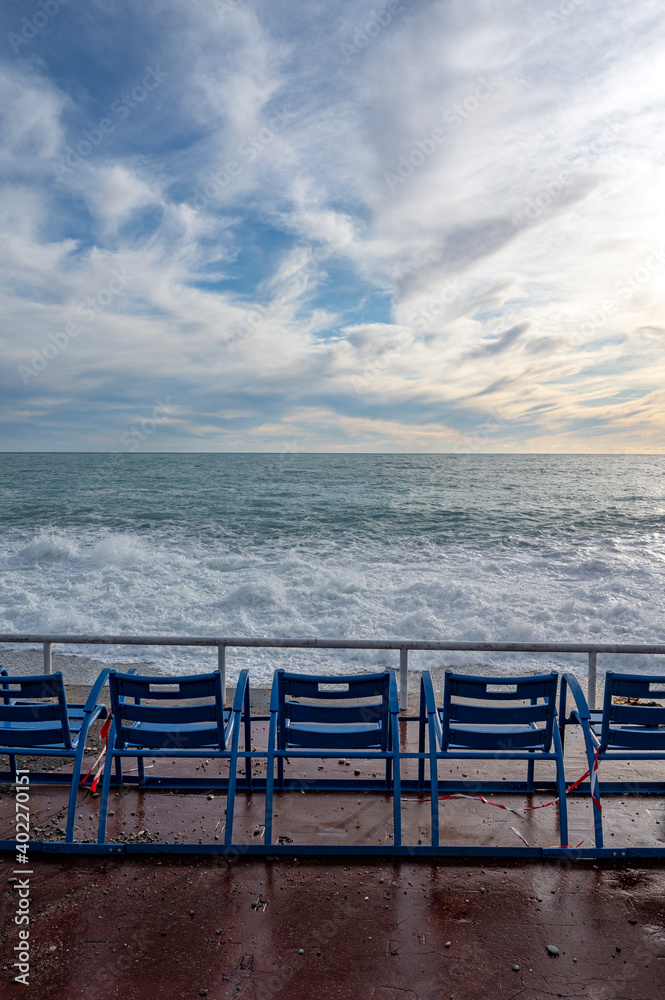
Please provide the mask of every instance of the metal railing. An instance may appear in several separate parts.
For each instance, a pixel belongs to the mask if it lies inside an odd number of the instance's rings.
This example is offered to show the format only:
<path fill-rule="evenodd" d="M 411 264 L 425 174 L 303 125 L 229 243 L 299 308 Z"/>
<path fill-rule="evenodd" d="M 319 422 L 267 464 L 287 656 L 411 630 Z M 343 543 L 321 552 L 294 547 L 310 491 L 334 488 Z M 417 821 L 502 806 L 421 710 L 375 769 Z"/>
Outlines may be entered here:
<path fill-rule="evenodd" d="M 217 648 L 219 667 L 226 699 L 226 648 L 231 647 L 244 647 L 310 649 L 343 649 L 392 650 L 399 651 L 399 698 L 401 711 L 407 709 L 408 693 L 408 656 L 410 651 L 446 651 L 544 653 L 582 653 L 588 656 L 587 682 L 589 707 L 596 708 L 597 654 L 648 654 L 665 655 L 665 644 L 567 643 L 533 643 L 442 641 L 316 639 L 274 639 L 247 637 L 207 637 L 22 634 L 0 633 L 0 643 L 20 643 L 43 644 L 44 673 L 52 673 L 52 648 L 54 644 L 69 645 L 84 645 L 199 646 Z"/>

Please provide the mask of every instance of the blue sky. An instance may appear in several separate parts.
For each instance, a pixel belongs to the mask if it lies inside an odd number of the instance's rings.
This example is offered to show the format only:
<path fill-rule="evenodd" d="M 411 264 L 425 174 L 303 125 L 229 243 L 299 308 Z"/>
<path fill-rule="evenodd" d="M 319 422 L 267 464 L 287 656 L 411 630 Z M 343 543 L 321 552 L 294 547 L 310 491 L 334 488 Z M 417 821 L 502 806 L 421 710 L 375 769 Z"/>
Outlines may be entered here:
<path fill-rule="evenodd" d="M 660 452 L 664 450 L 665 226 L 662 125 L 665 108 L 665 13 L 659 0 L 390 0 L 321 2 L 236 0 L 6 0 L 0 9 L 0 409 L 2 450 Z"/>

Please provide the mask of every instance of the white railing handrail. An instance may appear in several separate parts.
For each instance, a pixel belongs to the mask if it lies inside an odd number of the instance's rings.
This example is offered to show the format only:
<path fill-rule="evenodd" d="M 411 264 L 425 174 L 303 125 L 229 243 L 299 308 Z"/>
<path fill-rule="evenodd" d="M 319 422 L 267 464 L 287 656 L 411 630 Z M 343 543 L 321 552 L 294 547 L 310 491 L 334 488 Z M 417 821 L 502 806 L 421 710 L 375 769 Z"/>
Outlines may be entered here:
<path fill-rule="evenodd" d="M 225 689 L 225 652 L 227 647 L 245 647 L 315 649 L 391 649 L 400 651 L 400 708 L 405 709 L 407 705 L 408 653 L 412 651 L 464 651 L 489 652 L 584 653 L 588 655 L 588 695 L 590 708 L 595 708 L 597 654 L 665 654 L 665 644 L 581 642 L 574 643 L 538 642 L 440 641 L 430 640 L 382 639 L 370 640 L 307 638 L 300 639 L 216 636 L 148 636 L 29 633 L 0 633 L 0 643 L 27 643 L 43 645 L 44 671 L 50 673 L 52 669 L 52 644 L 78 645 L 87 644 L 94 645 L 193 646 L 218 647 L 218 663 Z"/>

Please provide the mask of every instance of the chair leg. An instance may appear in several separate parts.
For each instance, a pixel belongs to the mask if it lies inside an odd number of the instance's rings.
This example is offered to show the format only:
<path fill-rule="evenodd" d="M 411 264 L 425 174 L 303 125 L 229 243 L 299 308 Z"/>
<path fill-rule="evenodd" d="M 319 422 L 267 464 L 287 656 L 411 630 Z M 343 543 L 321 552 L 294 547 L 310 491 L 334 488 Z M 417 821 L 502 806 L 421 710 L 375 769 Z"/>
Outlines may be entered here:
<path fill-rule="evenodd" d="M 526 789 L 527 793 L 532 793 L 534 790 L 534 760 L 531 756 L 527 765 L 527 787 Z"/>
<path fill-rule="evenodd" d="M 418 759 L 418 790 L 421 795 L 424 788 L 425 761 L 424 759 L 425 747 L 425 739 L 426 717 L 421 703 L 419 722 L 419 735 L 418 752 L 422 755 Z"/>
<path fill-rule="evenodd" d="M 85 749 L 85 737 L 79 744 L 75 755 L 71 783 L 68 807 L 66 830 L 66 842 L 70 843 L 74 841 L 74 827 L 79 786 L 81 775 L 83 756 Z"/>
<path fill-rule="evenodd" d="M 245 739 L 245 752 L 250 753 L 252 748 L 251 739 L 251 715 L 250 704 L 249 685 L 246 686 L 244 698 L 244 717 Z M 245 775 L 246 783 L 248 788 L 252 788 L 252 757 L 245 757 Z"/>
<path fill-rule="evenodd" d="M 111 775 L 113 753 L 108 749 L 103 775 L 101 796 L 100 801 L 100 807 L 98 833 L 98 843 L 102 844 L 106 842 L 106 832 L 108 803 Z M 118 758 L 116 758 L 116 775 L 118 772 Z M 112 730 L 112 738 L 115 735 Z"/>
<path fill-rule="evenodd" d="M 226 821 L 224 841 L 225 845 L 231 845 L 232 842 L 236 786 L 237 777 L 239 732 L 234 732 L 231 757 L 229 761 L 229 774 L 227 794 Z"/>
<path fill-rule="evenodd" d="M 9 759 L 9 768 L 11 780 L 15 782 L 17 777 L 16 762 L 16 755 L 12 754 L 8 755 Z"/>
<path fill-rule="evenodd" d="M 394 833 L 393 844 L 397 847 L 401 846 L 401 782 L 399 752 L 399 744 L 395 752 L 394 765 L 393 800 L 394 828 Z"/>
<path fill-rule="evenodd" d="M 594 828 L 596 846 L 600 848 L 604 846 L 603 838 L 602 813 L 596 802 L 600 803 L 600 786 L 596 777 L 595 790 L 596 801 L 592 800 L 593 804 Z M 590 770 L 590 779 L 592 778 L 593 772 L 593 761 Z"/>
<path fill-rule="evenodd" d="M 560 839 L 561 847 L 568 847 L 568 829 L 567 802 L 563 754 L 563 748 L 561 744 L 561 740 L 557 730 L 555 730 L 553 736 L 555 748 L 557 752 L 556 769 L 556 783 L 559 808 Z"/>
<path fill-rule="evenodd" d="M 429 732 L 430 790 L 431 798 L 431 842 L 433 847 L 438 847 L 440 834 L 439 817 L 439 795 L 438 772 L 438 761 L 436 753 L 436 740 L 433 723 L 430 721 Z"/>
<path fill-rule="evenodd" d="M 603 847 L 602 811 L 599 807 L 600 801 L 600 787 L 595 769 L 596 761 L 596 748 L 593 743 L 591 736 L 591 732 L 587 722 L 583 721 L 583 731 L 589 771 L 590 790 L 593 791 L 594 787 L 594 773 L 595 775 L 595 800 L 592 796 L 592 801 L 594 822 L 595 846 L 599 848 Z"/>
<path fill-rule="evenodd" d="M 274 785 L 274 755 L 269 750 L 267 760 L 266 789 L 265 820 L 264 845 L 272 845 L 273 807 Z"/>
<path fill-rule="evenodd" d="M 139 782 L 139 786 L 145 786 L 145 777 L 144 758 L 145 757 L 141 756 L 137 758 L 137 769 Z"/>

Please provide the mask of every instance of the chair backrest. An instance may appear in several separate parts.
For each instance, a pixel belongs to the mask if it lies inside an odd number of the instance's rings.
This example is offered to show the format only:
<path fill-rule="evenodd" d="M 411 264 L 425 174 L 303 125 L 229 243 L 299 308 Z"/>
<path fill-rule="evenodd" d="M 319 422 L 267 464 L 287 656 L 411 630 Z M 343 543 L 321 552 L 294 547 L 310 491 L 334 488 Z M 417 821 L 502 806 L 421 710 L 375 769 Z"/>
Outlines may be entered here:
<path fill-rule="evenodd" d="M 456 674 L 448 670 L 445 674 L 442 727 L 442 747 L 445 751 L 451 745 L 475 749 L 499 751 L 541 750 L 549 753 L 556 710 L 557 674 L 502 677 L 485 677 Z M 511 733 L 510 727 L 529 727 Z"/>
<path fill-rule="evenodd" d="M 108 675 L 112 711 L 116 730 L 115 749 L 125 749 L 129 746 L 147 748 L 180 750 L 208 746 L 225 750 L 224 711 L 220 672 L 179 677 L 154 677 L 112 672 Z M 172 703 L 196 699 L 206 699 L 199 703 L 186 705 Z M 158 704 L 144 704 L 145 700 Z"/>
<path fill-rule="evenodd" d="M 600 742 L 601 753 L 608 748 L 632 750 L 651 750 L 665 752 L 665 698 L 665 676 L 643 675 L 606 672 L 605 689 Z M 642 701 L 660 700 L 662 707 L 642 705 L 614 703 L 614 697 L 638 699 Z"/>
<path fill-rule="evenodd" d="M 396 686 L 393 671 L 357 675 L 329 676 L 288 673 L 280 669 L 276 673 L 278 688 L 278 745 L 281 750 L 290 747 L 333 749 L 373 749 L 388 750 L 390 741 L 391 692 L 393 707 L 396 711 Z M 346 731 L 334 727 L 349 726 Z M 361 700 L 361 704 L 350 703 Z"/>
<path fill-rule="evenodd" d="M 72 742 L 62 672 L 51 674 L 15 677 L 6 675 L 0 676 L 0 747 L 16 746 L 35 749 L 55 745 L 71 750 Z"/>

